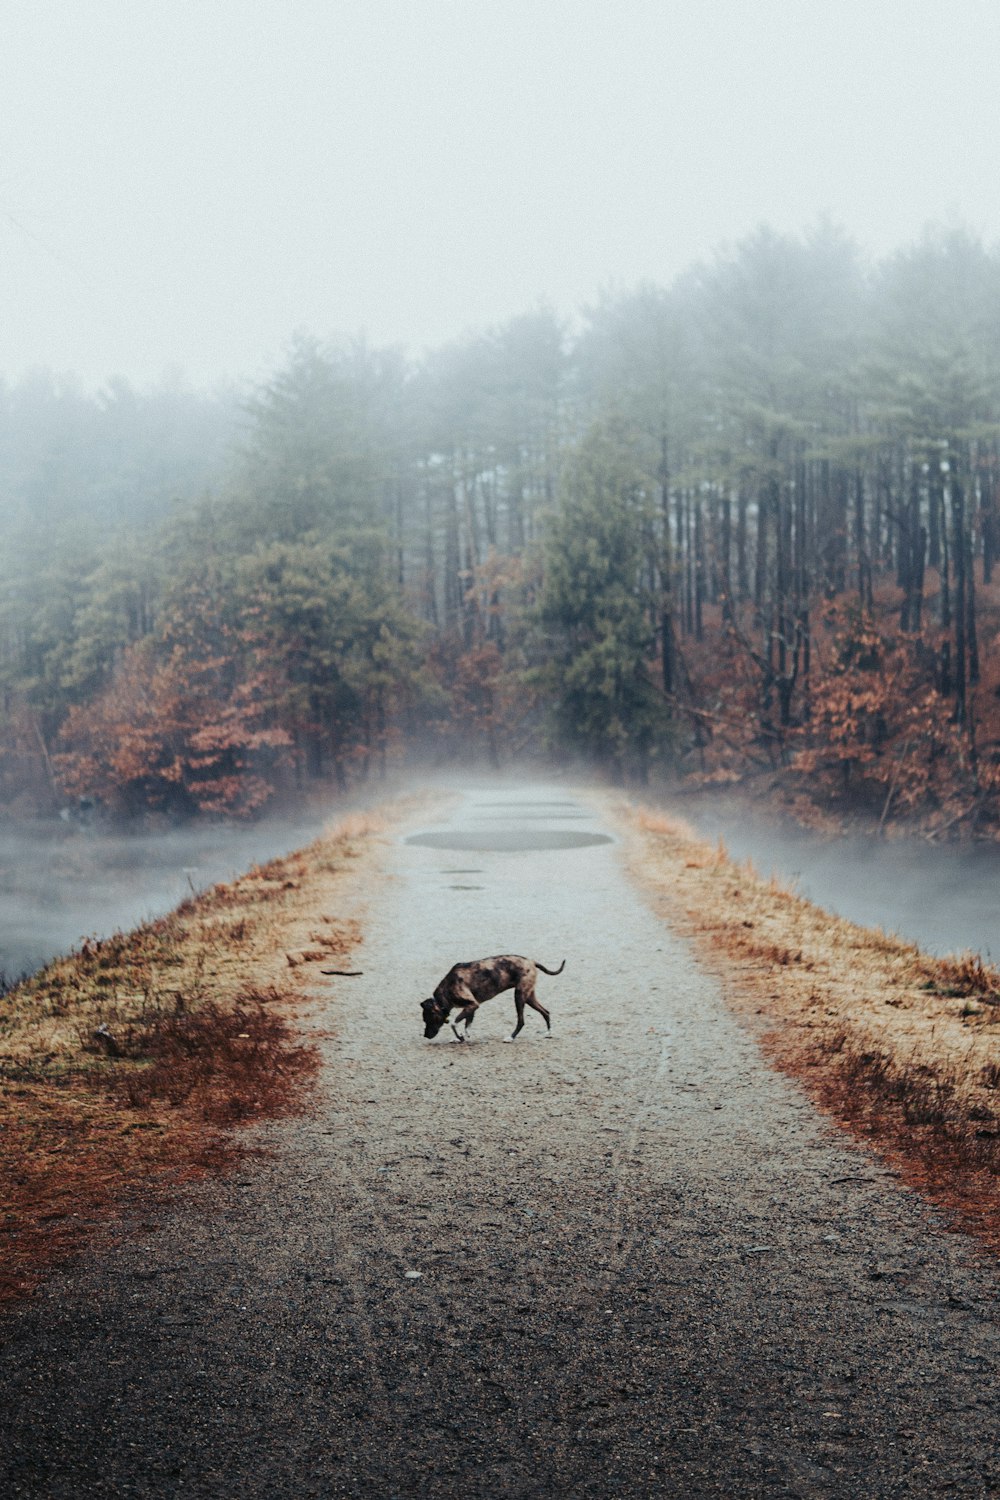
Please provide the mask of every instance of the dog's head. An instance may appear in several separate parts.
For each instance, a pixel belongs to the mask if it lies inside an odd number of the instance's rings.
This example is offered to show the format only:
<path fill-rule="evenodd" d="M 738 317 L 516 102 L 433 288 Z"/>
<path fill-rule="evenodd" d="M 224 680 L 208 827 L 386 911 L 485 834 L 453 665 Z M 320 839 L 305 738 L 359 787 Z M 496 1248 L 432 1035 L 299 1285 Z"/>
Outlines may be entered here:
<path fill-rule="evenodd" d="M 425 1027 L 424 1036 L 429 1039 L 437 1035 L 447 1018 L 447 1012 L 443 1011 L 436 1001 L 431 997 L 421 1002 L 421 1008 Z"/>

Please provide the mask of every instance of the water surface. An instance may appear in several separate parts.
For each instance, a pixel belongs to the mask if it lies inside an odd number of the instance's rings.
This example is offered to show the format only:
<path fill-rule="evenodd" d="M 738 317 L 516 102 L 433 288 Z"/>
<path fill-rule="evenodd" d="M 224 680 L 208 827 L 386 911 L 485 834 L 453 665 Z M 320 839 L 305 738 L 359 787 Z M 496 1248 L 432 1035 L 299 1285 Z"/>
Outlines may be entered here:
<path fill-rule="evenodd" d="M 720 837 L 735 860 L 751 859 L 761 874 L 779 876 L 812 902 L 853 921 L 897 933 L 936 955 L 970 950 L 1000 962 L 1000 850 L 990 845 L 936 845 L 920 839 L 890 839 L 856 835 L 829 837 L 770 820 L 745 805 L 699 800 L 692 804 L 678 802 L 674 810 L 695 826 L 699 834 L 714 841 Z"/>

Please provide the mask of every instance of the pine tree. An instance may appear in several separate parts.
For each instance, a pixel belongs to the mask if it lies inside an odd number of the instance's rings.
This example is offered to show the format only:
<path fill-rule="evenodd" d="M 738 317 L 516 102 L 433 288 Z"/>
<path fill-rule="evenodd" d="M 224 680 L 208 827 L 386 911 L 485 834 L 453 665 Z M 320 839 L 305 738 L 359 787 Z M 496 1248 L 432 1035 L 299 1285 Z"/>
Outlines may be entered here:
<path fill-rule="evenodd" d="M 651 503 L 624 427 L 616 421 L 594 424 L 569 460 L 557 507 L 547 527 L 544 545 L 544 583 L 537 612 L 548 659 L 540 675 L 551 696 L 555 736 L 563 747 L 590 755 L 620 783 L 630 771 L 644 778 L 664 719 L 663 701 L 653 685 L 650 663 L 654 645 L 652 599 L 642 549 Z"/>

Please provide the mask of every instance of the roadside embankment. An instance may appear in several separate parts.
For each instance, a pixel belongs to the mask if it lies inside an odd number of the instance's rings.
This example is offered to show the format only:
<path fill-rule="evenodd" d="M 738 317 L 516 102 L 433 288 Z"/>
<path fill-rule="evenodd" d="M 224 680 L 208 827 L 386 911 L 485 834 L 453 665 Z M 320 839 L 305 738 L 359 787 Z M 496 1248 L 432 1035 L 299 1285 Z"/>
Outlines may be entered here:
<path fill-rule="evenodd" d="M 234 1125 L 283 1114 L 300 1106 L 318 1068 L 318 1048 L 300 1037 L 294 1023 L 312 985 L 340 982 L 320 977 L 323 968 L 345 970 L 363 929 L 363 895 L 377 873 L 383 830 L 412 805 L 400 801 L 372 814 L 352 814 L 307 847 L 190 898 L 168 915 L 106 940 L 85 942 L 78 951 L 51 964 L 0 999 L 0 1303 L 31 1289 L 41 1270 L 75 1250 L 115 1207 L 138 1190 L 160 1192 L 226 1163 L 241 1149 Z"/>
<path fill-rule="evenodd" d="M 779 1069 L 800 1079 L 816 1102 L 850 1131 L 878 1149 L 906 1181 L 931 1196 L 950 1212 L 955 1227 L 970 1230 L 1000 1251 L 1000 973 L 973 955 L 937 959 L 895 936 L 833 916 L 746 864 L 732 862 L 723 846 L 705 843 L 682 821 L 639 806 L 618 803 L 614 809 L 624 835 L 628 867 L 661 916 L 692 939 L 703 962 L 719 977 L 731 1006 L 761 1030 L 764 1048 Z"/>

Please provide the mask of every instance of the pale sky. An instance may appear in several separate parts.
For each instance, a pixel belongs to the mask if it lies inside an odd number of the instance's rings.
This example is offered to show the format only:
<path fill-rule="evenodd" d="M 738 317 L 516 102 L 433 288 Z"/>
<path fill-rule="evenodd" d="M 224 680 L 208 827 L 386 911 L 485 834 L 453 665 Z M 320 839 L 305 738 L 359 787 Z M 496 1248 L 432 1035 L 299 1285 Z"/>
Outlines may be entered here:
<path fill-rule="evenodd" d="M 144 383 L 177 366 L 197 383 L 258 377 L 279 362 L 295 329 L 425 348 L 548 302 L 569 316 L 605 288 L 663 282 L 763 223 L 799 232 L 827 213 L 875 256 L 914 240 L 927 221 L 962 222 L 992 243 L 1000 238 L 1000 0 L 144 0 L 0 0 L 0 377 L 38 366 L 77 372 L 90 384 L 117 373 Z"/>

